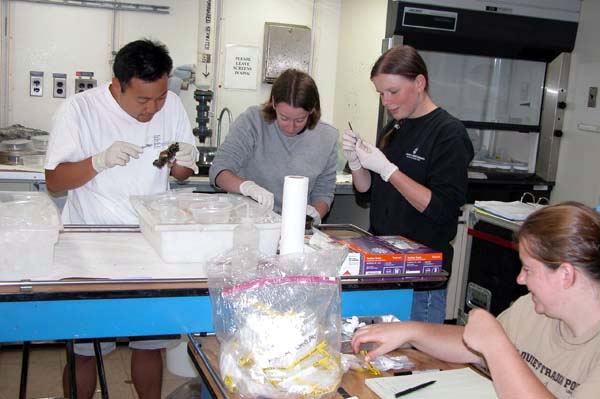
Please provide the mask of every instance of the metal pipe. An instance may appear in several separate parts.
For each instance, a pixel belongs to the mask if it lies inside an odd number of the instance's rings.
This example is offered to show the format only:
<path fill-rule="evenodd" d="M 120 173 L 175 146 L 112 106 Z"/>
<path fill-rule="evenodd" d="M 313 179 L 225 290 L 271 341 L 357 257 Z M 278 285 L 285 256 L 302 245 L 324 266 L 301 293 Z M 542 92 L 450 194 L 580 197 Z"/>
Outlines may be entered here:
<path fill-rule="evenodd" d="M 221 128 L 222 118 L 225 112 L 226 113 L 228 114 L 229 127 L 231 124 L 233 119 L 232 114 L 232 113 L 229 108 L 225 107 L 221 110 L 221 111 L 217 119 L 217 132 L 215 148 L 219 146 L 221 141 Z"/>
<path fill-rule="evenodd" d="M 114 10 L 128 11 L 147 12 L 163 14 L 170 14 L 170 7 L 166 6 L 149 4 L 127 3 L 121 3 L 117 1 L 85 0 L 12 0 L 16 1 L 64 6 L 73 6 L 89 8 L 94 8 Z"/>

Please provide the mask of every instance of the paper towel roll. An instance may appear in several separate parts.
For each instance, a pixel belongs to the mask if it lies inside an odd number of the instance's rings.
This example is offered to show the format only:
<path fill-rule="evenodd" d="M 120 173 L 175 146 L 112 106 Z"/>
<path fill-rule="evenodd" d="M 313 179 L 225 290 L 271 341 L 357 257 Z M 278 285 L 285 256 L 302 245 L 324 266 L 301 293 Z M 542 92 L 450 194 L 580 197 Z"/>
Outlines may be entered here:
<path fill-rule="evenodd" d="M 304 239 L 308 188 L 309 178 L 302 176 L 286 176 L 284 180 L 284 184 L 282 204 L 282 214 L 280 254 L 302 253 L 304 248 Z"/>

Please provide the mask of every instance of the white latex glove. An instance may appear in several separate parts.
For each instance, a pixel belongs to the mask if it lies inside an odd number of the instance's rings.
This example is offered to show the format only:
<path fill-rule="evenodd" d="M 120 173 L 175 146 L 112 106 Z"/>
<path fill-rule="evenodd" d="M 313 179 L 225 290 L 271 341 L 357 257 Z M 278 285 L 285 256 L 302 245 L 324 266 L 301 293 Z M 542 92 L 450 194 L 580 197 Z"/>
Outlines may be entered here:
<path fill-rule="evenodd" d="M 369 143 L 362 141 L 358 141 L 356 147 L 356 152 L 360 162 L 364 168 L 371 170 L 379 174 L 384 181 L 388 181 L 394 171 L 398 170 L 397 166 L 389 161 L 383 153 L 376 147 Z"/>
<path fill-rule="evenodd" d="M 274 195 L 270 192 L 252 181 L 247 180 L 240 184 L 239 188 L 242 195 L 250 197 L 256 201 L 260 204 L 270 209 L 273 209 L 274 201 Z"/>
<path fill-rule="evenodd" d="M 346 130 L 343 135 L 342 139 L 343 149 L 343 153 L 345 157 L 348 161 L 349 168 L 352 170 L 359 170 L 362 166 L 356 152 L 356 146 L 358 139 L 354 132 L 351 130 Z"/>
<path fill-rule="evenodd" d="M 129 162 L 131 157 L 138 159 L 143 150 L 141 147 L 128 142 L 116 141 L 104 151 L 92 156 L 92 167 L 99 173 L 107 169 L 118 165 L 123 166 Z"/>
<path fill-rule="evenodd" d="M 179 150 L 175 155 L 173 162 L 180 166 L 188 168 L 193 170 L 195 174 L 198 174 L 199 170 L 196 162 L 199 160 L 199 152 L 195 145 L 179 142 Z"/>
<path fill-rule="evenodd" d="M 307 215 L 312 217 L 313 219 L 313 226 L 317 226 L 321 224 L 321 217 L 319 213 L 316 208 L 309 204 L 306 209 L 306 213 Z"/>

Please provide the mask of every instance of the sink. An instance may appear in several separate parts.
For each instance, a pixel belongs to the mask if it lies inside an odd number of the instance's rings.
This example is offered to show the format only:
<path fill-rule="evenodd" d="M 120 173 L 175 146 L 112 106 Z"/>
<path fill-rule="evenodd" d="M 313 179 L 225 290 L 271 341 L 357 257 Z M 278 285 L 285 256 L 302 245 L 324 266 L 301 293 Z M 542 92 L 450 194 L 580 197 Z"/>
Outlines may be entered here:
<path fill-rule="evenodd" d="M 199 160 L 197 163 L 199 170 L 198 176 L 208 176 L 209 170 L 217 150 L 217 147 L 207 146 L 198 146 L 197 148 L 199 152 Z"/>
<path fill-rule="evenodd" d="M 200 171 L 196 174 L 194 175 L 199 176 L 208 176 L 209 174 L 209 170 L 211 165 L 209 164 L 204 163 L 198 160 L 197 165 Z"/>

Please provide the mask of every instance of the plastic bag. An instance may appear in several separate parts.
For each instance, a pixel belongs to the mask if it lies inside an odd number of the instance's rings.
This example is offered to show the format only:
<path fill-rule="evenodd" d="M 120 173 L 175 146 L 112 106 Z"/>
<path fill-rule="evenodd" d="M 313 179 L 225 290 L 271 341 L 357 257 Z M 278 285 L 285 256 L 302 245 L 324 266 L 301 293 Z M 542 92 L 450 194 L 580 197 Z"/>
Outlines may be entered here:
<path fill-rule="evenodd" d="M 317 398 L 334 396 L 343 374 L 340 358 L 341 334 L 339 267 L 347 253 L 345 246 L 306 254 L 297 254 L 266 258 L 248 248 L 235 249 L 226 255 L 209 262 L 208 277 L 214 328 L 220 343 L 220 373 L 228 390 L 244 398 L 268 397 L 287 398 Z M 255 266 L 239 259 L 254 259 Z"/>

